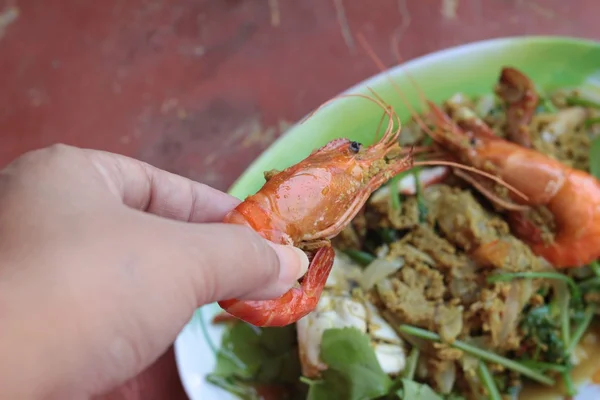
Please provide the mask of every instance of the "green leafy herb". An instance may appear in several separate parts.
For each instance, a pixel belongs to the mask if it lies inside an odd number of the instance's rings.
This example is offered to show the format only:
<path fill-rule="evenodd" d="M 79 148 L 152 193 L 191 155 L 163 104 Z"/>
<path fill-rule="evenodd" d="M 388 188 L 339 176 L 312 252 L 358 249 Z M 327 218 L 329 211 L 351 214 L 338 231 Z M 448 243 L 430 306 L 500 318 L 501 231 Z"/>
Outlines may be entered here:
<path fill-rule="evenodd" d="M 592 140 L 590 147 L 589 153 L 590 173 L 598 179 L 600 179 L 600 136 L 599 136 Z"/>
<path fill-rule="evenodd" d="M 367 266 L 377 258 L 373 255 L 369 253 L 363 251 L 352 249 L 347 249 L 343 251 L 346 254 L 354 261 L 363 266 Z"/>
<path fill-rule="evenodd" d="M 583 280 L 579 282 L 579 287 L 585 292 L 592 290 L 597 290 L 600 285 L 600 277 L 596 276 Z"/>
<path fill-rule="evenodd" d="M 323 373 L 323 380 L 311 383 L 307 400 L 315 400 L 339 398 L 354 400 L 372 399 L 387 395 L 392 385 L 392 381 L 382 369 L 370 344 L 368 336 L 353 328 L 327 329 L 323 334 L 321 346 L 320 358 L 328 367 Z"/>
<path fill-rule="evenodd" d="M 594 125 L 600 123 L 600 117 L 595 117 L 593 118 L 589 118 L 584 121 L 584 126 L 587 128 L 589 128 Z"/>
<path fill-rule="evenodd" d="M 234 376 L 223 376 L 215 374 L 209 374 L 206 378 L 208 382 L 223 389 L 228 392 L 235 395 L 243 400 L 260 400 L 261 398 L 256 389 L 251 385 L 239 378 Z"/>
<path fill-rule="evenodd" d="M 423 191 L 422 185 L 419 176 L 421 170 L 420 166 L 412 170 L 415 182 L 415 186 L 419 215 L 419 219 L 420 223 L 425 222 L 427 217 L 428 211 L 424 200 L 422 191 Z"/>
<path fill-rule="evenodd" d="M 561 337 L 566 346 L 570 341 L 570 326 L 571 322 L 570 309 L 570 295 L 567 290 L 566 285 L 562 285 L 559 289 L 555 296 L 559 305 L 560 313 Z"/>
<path fill-rule="evenodd" d="M 396 395 L 402 400 L 444 400 L 441 396 L 434 391 L 431 387 L 425 384 L 422 384 L 409 379 L 402 379 L 402 383 L 403 387 L 396 392 Z"/>
<path fill-rule="evenodd" d="M 535 381 L 551 386 L 555 384 L 554 380 L 546 376 L 519 363 L 496 354 L 469 344 L 459 340 L 456 340 L 449 345 L 484 361 L 501 365 L 508 369 L 526 376 Z M 402 333 L 437 342 L 441 342 L 441 338 L 438 334 L 416 327 L 408 325 L 402 325 L 398 328 Z"/>
<path fill-rule="evenodd" d="M 412 380 L 416 371 L 420 354 L 419 350 L 416 346 L 412 348 L 408 358 L 407 359 L 406 365 L 403 376 L 406 379 Z"/>
<path fill-rule="evenodd" d="M 573 298 L 577 301 L 581 299 L 581 292 L 575 281 L 571 278 L 561 273 L 549 272 L 517 272 L 513 273 L 502 273 L 490 275 L 487 280 L 490 283 L 510 281 L 516 279 L 551 279 L 563 281 L 569 285 Z"/>
<path fill-rule="evenodd" d="M 407 176 L 412 170 L 407 170 L 401 172 L 390 179 L 388 184 L 390 193 L 390 197 L 391 207 L 396 210 L 400 209 L 401 204 L 401 200 L 400 193 L 398 186 L 400 180 Z"/>
<path fill-rule="evenodd" d="M 538 370 L 542 372 L 549 371 L 559 372 L 560 373 L 568 371 L 569 369 L 567 366 L 531 360 L 517 360 L 522 364 L 530 368 Z"/>
<path fill-rule="evenodd" d="M 479 377 L 483 385 L 486 389 L 488 393 L 488 398 L 491 400 L 502 400 L 502 397 L 490 372 L 486 364 L 480 361 L 478 367 L 478 371 Z"/>
<path fill-rule="evenodd" d="M 546 305 L 533 308 L 525 314 L 521 324 L 521 328 L 528 339 L 535 343 L 538 350 L 538 354 L 544 349 L 545 358 L 551 363 L 561 364 L 567 359 L 566 346 L 559 333 L 559 329 L 558 325 L 551 316 L 551 311 L 549 306 Z"/>
<path fill-rule="evenodd" d="M 196 311 L 196 313 L 201 329 L 203 335 L 205 340 L 210 348 L 212 352 L 215 356 L 217 355 L 218 351 L 208 332 L 206 325 L 206 321 L 205 321 L 202 308 L 201 308 Z"/>
<path fill-rule="evenodd" d="M 600 263 L 597 262 L 599 261 L 593 261 L 590 265 L 591 270 L 592 270 L 597 277 L 600 277 Z"/>
<path fill-rule="evenodd" d="M 589 305 L 586 309 L 584 313 L 583 321 L 579 324 L 573 335 L 573 337 L 566 351 L 569 354 L 571 354 L 589 327 L 593 319 L 595 313 L 596 307 L 593 305 Z"/>
<path fill-rule="evenodd" d="M 600 103 L 598 103 L 594 101 L 579 97 L 573 96 L 572 96 L 565 98 L 567 105 L 572 106 L 581 106 L 591 108 L 596 108 L 600 109 Z"/>
<path fill-rule="evenodd" d="M 394 210 L 398 210 L 400 208 L 401 204 L 400 193 L 399 194 L 398 182 L 401 178 L 400 174 L 391 178 L 388 185 L 389 185 L 390 197 L 391 206 Z"/>
<path fill-rule="evenodd" d="M 557 112 L 557 108 L 554 105 L 550 98 L 546 97 L 542 97 L 544 98 L 540 98 L 539 105 L 538 109 L 535 111 L 539 112 L 546 111 L 550 113 L 554 113 Z"/>
<path fill-rule="evenodd" d="M 394 229 L 388 228 L 382 228 L 377 231 L 379 234 L 383 242 L 389 244 L 394 242 L 397 238 Z"/>
<path fill-rule="evenodd" d="M 207 379 L 212 383 L 224 389 L 245 399 L 255 399 L 256 386 L 287 386 L 292 387 L 299 385 L 298 378 L 301 374 L 297 348 L 297 342 L 294 325 L 282 328 L 257 328 L 242 322 L 237 322 L 223 334 L 221 349 L 217 352 L 217 364 L 215 370 Z"/>
<path fill-rule="evenodd" d="M 570 398 L 571 398 L 577 394 L 577 392 L 574 386 L 572 378 L 569 372 L 564 372 L 566 373 L 562 373 L 562 378 L 566 388 L 566 395 Z"/>

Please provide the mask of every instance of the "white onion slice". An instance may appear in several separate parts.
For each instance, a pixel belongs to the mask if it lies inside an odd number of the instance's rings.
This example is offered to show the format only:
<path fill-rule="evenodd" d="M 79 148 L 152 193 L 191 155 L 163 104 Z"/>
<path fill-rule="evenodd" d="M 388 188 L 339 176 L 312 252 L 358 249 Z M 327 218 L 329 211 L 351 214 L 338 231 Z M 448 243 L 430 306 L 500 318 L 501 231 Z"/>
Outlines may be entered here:
<path fill-rule="evenodd" d="M 383 279 L 394 273 L 404 266 L 405 260 L 401 258 L 390 260 L 383 258 L 377 258 L 366 267 L 361 278 L 360 285 L 365 290 L 369 290 L 376 284 Z"/>

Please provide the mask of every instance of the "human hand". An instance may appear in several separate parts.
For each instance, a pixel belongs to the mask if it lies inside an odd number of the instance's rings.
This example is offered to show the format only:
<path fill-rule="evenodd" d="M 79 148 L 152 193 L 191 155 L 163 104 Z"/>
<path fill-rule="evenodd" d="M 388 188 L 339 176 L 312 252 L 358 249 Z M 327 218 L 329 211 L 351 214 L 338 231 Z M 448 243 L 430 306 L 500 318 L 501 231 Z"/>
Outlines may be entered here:
<path fill-rule="evenodd" d="M 114 154 L 59 145 L 25 154 L 0 172 L 0 398 L 85 398 L 106 393 L 138 374 L 155 361 L 170 345 L 198 306 L 227 298 L 260 299 L 274 298 L 287 291 L 308 268 L 308 258 L 298 249 L 271 244 L 249 229 L 241 226 L 217 223 L 240 201 L 209 187 L 157 169 L 135 160 Z"/>

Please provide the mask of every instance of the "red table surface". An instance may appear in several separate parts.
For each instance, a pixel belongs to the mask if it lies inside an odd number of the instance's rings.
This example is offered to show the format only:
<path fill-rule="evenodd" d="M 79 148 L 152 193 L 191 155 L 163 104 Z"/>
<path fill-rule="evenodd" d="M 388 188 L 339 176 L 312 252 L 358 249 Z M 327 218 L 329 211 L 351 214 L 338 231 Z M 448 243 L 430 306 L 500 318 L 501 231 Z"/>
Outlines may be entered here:
<path fill-rule="evenodd" d="M 361 30 L 387 65 L 395 63 L 390 41 L 394 33 L 402 32 L 399 49 L 406 60 L 444 48 L 488 38 L 518 35 L 564 35 L 600 39 L 596 0 L 484 0 L 245 0 L 55 0 L 0 0 L 0 124 L 1 128 L 0 167 L 25 151 L 58 142 L 122 153 L 224 190 L 288 126 L 328 99 L 378 71 L 357 42 L 355 34 Z M 143 390 L 143 399 L 184 399 L 171 350 L 152 367 L 163 372 L 163 379 L 150 379 L 132 392 Z"/>

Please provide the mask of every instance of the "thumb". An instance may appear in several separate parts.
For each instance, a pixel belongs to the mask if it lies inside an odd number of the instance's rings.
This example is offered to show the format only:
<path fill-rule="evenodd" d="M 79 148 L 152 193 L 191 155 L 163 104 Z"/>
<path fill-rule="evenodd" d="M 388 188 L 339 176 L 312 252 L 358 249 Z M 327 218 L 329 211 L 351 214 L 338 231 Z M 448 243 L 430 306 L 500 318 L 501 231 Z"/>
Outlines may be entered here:
<path fill-rule="evenodd" d="M 158 286 L 163 293 L 170 292 L 187 293 L 186 298 L 196 304 L 188 304 L 194 308 L 213 302 L 235 298 L 251 300 L 273 299 L 281 295 L 291 288 L 306 272 L 309 264 L 306 254 L 296 247 L 279 245 L 268 241 L 248 227 L 234 224 L 214 223 L 197 224 L 163 219 L 146 214 L 141 217 L 149 224 L 136 225 L 136 238 L 139 246 L 137 253 L 142 255 L 149 270 L 151 265 L 157 267 L 144 273 L 145 277 L 153 282 L 147 284 L 149 290 Z M 163 267 L 170 264 L 170 268 Z"/>
<path fill-rule="evenodd" d="M 259 300 L 276 298 L 290 289 L 307 271 L 309 262 L 305 253 L 296 247 L 280 245 L 266 240 L 248 227 L 230 224 L 205 224 L 202 241 L 197 244 L 202 248 L 201 263 L 200 268 L 196 272 L 199 305 L 234 298 L 250 300 Z"/>
<path fill-rule="evenodd" d="M 234 298 L 257 299 L 275 298 L 289 290 L 308 268 L 308 258 L 302 251 L 291 246 L 283 246 L 270 243 L 248 227 L 224 223 L 198 224 L 171 220 L 127 210 L 120 221 L 120 234 L 108 252 L 98 239 L 91 243 L 102 262 L 103 268 L 85 269 L 85 277 L 76 289 L 86 294 L 77 297 L 86 299 L 85 315 L 92 315 L 103 324 L 87 335 L 80 335 L 86 342 L 80 347 L 86 349 L 76 354 L 76 367 L 67 375 L 72 376 L 84 365 L 95 365 L 87 369 L 102 377 L 91 391 L 96 392 L 123 382 L 123 377 L 133 377 L 152 363 L 174 339 L 196 308 L 212 302 Z M 101 359 L 93 363 L 82 355 L 101 351 Z M 116 344 L 125 344 L 127 351 L 108 351 Z M 112 236 L 118 230 L 112 227 L 99 235 Z M 79 322 L 82 318 L 72 318 Z"/>

